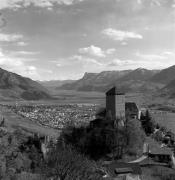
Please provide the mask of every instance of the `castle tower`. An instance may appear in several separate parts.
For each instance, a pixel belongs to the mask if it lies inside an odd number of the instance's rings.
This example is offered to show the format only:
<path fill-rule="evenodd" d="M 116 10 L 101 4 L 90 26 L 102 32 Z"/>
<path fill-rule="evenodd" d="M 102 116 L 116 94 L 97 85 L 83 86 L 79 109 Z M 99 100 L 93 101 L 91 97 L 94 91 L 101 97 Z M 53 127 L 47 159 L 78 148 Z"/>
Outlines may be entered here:
<path fill-rule="evenodd" d="M 119 125 L 123 126 L 125 121 L 125 94 L 120 92 L 118 92 L 116 87 L 111 88 L 109 91 L 106 92 L 106 112 L 111 114 L 114 119 L 119 120 L 120 120 Z"/>

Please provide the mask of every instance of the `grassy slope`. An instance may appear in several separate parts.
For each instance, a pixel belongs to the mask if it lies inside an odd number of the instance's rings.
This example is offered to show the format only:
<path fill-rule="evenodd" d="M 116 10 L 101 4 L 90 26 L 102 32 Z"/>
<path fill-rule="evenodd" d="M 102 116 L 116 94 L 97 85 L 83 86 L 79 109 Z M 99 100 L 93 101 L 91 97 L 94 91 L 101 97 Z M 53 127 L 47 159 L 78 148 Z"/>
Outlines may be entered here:
<path fill-rule="evenodd" d="M 60 131 L 52 128 L 42 126 L 33 122 L 32 121 L 27 119 L 28 118 L 23 118 L 12 112 L 6 108 L 1 106 L 0 107 L 0 115 L 2 115 L 5 119 L 5 123 L 8 127 L 10 129 L 15 129 L 19 127 L 27 131 L 35 133 L 38 133 L 42 135 L 49 136 L 58 137 L 60 133 Z"/>

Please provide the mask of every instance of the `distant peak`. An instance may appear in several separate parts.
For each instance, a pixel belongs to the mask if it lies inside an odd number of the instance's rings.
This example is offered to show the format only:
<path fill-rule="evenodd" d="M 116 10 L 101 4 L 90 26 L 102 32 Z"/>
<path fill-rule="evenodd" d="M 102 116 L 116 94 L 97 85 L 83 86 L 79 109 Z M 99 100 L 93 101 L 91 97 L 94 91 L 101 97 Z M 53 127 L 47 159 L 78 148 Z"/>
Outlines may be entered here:
<path fill-rule="evenodd" d="M 147 69 L 139 67 L 140 68 L 135 69 L 137 70 L 142 71 L 147 71 Z"/>

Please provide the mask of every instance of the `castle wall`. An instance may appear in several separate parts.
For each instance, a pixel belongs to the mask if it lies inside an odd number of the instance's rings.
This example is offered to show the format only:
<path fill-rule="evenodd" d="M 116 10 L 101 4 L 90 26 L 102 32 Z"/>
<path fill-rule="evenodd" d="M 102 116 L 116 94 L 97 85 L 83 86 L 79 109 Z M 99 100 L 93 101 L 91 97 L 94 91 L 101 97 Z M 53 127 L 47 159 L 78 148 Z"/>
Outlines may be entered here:
<path fill-rule="evenodd" d="M 106 109 L 108 114 L 110 112 L 113 118 L 116 116 L 115 107 L 116 103 L 115 102 L 115 97 L 111 95 L 110 96 L 106 96 Z"/>
<path fill-rule="evenodd" d="M 125 95 L 115 95 L 115 114 L 116 118 L 123 119 L 125 119 Z"/>
<path fill-rule="evenodd" d="M 106 96 L 106 108 L 107 112 L 111 112 L 112 116 L 113 117 L 121 119 L 125 119 L 125 95 L 108 95 L 110 96 Z"/>

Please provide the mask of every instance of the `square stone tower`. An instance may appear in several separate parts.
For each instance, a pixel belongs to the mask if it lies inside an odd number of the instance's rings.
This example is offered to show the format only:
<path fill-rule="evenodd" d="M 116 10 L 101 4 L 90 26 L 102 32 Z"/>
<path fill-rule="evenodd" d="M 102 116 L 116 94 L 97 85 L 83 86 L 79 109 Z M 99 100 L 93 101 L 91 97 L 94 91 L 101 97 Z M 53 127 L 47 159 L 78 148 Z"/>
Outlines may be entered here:
<path fill-rule="evenodd" d="M 106 112 L 111 114 L 113 119 L 116 120 L 120 120 L 120 124 L 122 125 L 123 124 L 124 126 L 125 116 L 125 94 L 118 91 L 116 87 L 111 88 L 109 91 L 106 92 Z"/>

